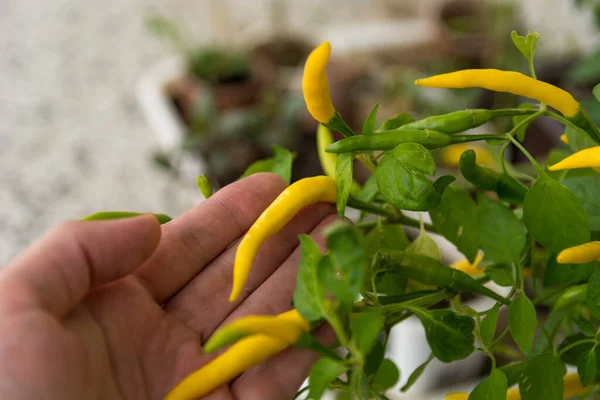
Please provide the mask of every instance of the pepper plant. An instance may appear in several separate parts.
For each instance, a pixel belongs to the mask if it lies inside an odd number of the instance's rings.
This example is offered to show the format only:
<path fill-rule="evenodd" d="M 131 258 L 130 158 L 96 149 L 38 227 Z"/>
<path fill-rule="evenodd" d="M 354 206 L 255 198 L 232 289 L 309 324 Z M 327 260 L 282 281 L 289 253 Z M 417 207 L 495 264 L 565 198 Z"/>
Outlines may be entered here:
<path fill-rule="evenodd" d="M 309 112 L 320 124 L 316 141 L 325 175 L 303 179 L 291 184 L 263 213 L 238 245 L 230 301 L 234 301 L 242 290 L 260 245 L 307 205 L 322 201 L 336 204 L 340 220 L 326 230 L 326 249 L 322 249 L 308 236 L 300 236 L 301 254 L 292 311 L 276 316 L 247 316 L 216 332 L 204 345 L 205 352 L 226 349 L 221 355 L 183 380 L 166 398 L 170 400 L 192 399 L 206 395 L 247 369 L 290 346 L 308 348 L 322 355 L 312 368 L 304 395 L 317 400 L 328 389 L 336 390 L 342 398 L 387 399 L 385 393 L 398 382 L 400 371 L 384 354 L 391 328 L 414 315 L 423 325 L 432 354 L 414 371 L 401 371 L 411 376 L 401 391 L 406 392 L 434 359 L 450 364 L 478 351 L 491 359 L 491 372 L 469 393 L 449 393 L 447 399 L 511 399 L 552 400 L 599 393 L 600 361 L 600 271 L 597 264 L 600 259 L 600 199 L 600 131 L 574 97 L 561 89 L 536 79 L 533 61 L 538 35 L 530 33 L 525 37 L 512 33 L 513 42 L 528 61 L 531 76 L 509 71 L 489 70 L 463 70 L 415 81 L 418 86 L 446 88 L 477 87 L 520 95 L 537 101 L 512 109 L 488 110 L 462 110 L 416 121 L 404 112 L 376 126 L 377 105 L 366 119 L 359 135 L 348 126 L 332 104 L 325 70 L 331 50 L 327 41 L 315 49 L 307 59 L 302 87 Z M 452 175 L 437 176 L 431 149 L 482 140 L 504 152 L 511 144 L 531 162 L 535 176 L 519 172 L 502 157 L 497 169 L 478 164 L 474 151 L 466 150 L 460 158 L 460 173 L 472 187 L 459 187 Z M 534 158 L 523 146 L 528 124 L 540 117 L 551 117 L 565 126 L 564 146 L 550 154 L 547 166 Z M 278 148 L 274 158 L 252 167 L 252 171 L 274 170 L 289 180 L 292 157 L 284 157 L 285 150 Z M 432 233 L 446 237 L 465 257 L 452 265 L 445 265 Z M 513 126 L 508 132 L 493 134 L 465 133 L 497 118 L 512 118 Z M 312 329 L 327 323 L 338 337 L 335 346 L 327 347 L 311 335 Z M 488 310 L 474 311 L 461 301 L 466 294 L 491 298 L 496 303 Z M 352 179 L 355 158 L 373 172 L 362 187 Z M 507 355 L 503 339 L 511 336 L 519 351 L 508 352 L 513 361 L 502 366 L 496 359 L 499 354 Z M 361 211 L 361 218 L 353 224 L 343 219 L 347 207 Z M 511 289 L 506 297 L 498 294 L 485 284 L 491 281 Z M 431 224 L 410 217 L 405 211 L 429 213 Z M 502 331 L 497 327 L 500 312 L 508 312 L 508 327 Z M 404 226 L 419 227 L 419 235 L 411 241 L 405 234 Z M 210 196 L 210 184 L 199 178 L 199 187 Z M 551 310 L 544 323 L 538 316 L 541 307 Z M 345 137 L 334 143 L 330 130 L 338 131 Z"/>

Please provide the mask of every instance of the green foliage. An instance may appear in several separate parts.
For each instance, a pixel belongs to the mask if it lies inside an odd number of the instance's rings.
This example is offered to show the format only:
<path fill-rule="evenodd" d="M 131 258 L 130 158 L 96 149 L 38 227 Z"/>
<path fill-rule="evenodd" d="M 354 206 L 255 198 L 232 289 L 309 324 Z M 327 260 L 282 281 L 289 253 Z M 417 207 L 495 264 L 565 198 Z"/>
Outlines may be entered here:
<path fill-rule="evenodd" d="M 309 398 L 318 398 L 328 389 L 336 389 L 343 398 L 387 398 L 382 394 L 398 381 L 400 372 L 391 360 L 385 358 L 385 344 L 394 326 L 415 315 L 424 329 L 432 355 L 412 373 L 401 391 L 408 391 L 434 359 L 448 364 L 465 358 L 477 350 L 491 359 L 492 371 L 469 395 L 470 399 L 505 399 L 508 388 L 518 383 L 522 399 L 562 399 L 564 365 L 577 366 L 582 383 L 597 392 L 600 334 L 600 273 L 597 260 L 586 264 L 558 264 L 557 255 L 566 248 L 600 239 L 600 179 L 594 168 L 549 172 L 521 145 L 525 138 L 524 118 L 549 117 L 565 125 L 569 145 L 560 145 L 542 163 L 549 166 L 577 151 L 596 146 L 588 134 L 596 135 L 597 128 L 583 111 L 575 118 L 560 115 L 540 106 L 526 103 L 516 108 L 492 110 L 454 110 L 448 114 L 428 116 L 419 113 L 419 122 L 403 112 L 377 126 L 377 104 L 362 124 L 362 135 L 356 135 L 337 111 L 327 126 L 345 135 L 345 142 L 337 141 L 327 148 L 338 154 L 336 170 L 337 214 L 342 218 L 350 207 L 361 212 L 356 225 L 341 220 L 314 236 L 301 235 L 299 268 L 293 302 L 298 312 L 315 326 L 326 322 L 335 332 L 338 344 L 346 350 L 343 359 L 306 332 L 295 346 L 311 349 L 323 356 L 310 371 Z M 463 151 L 459 163 L 462 176 L 454 185 L 454 175 L 440 175 L 429 148 L 473 141 L 487 141 L 496 161 L 495 169 L 478 165 L 474 150 Z M 254 163 L 244 175 L 265 171 L 276 172 L 289 183 L 294 154 L 274 147 L 274 157 Z M 467 262 L 447 265 L 448 255 L 440 251 L 439 235 L 451 242 L 471 264 L 480 252 L 485 256 L 475 273 Z M 535 77 L 533 62 L 538 34 L 523 36 L 512 33 L 513 43 L 528 61 L 531 75 Z M 495 118 L 505 118 L 507 132 L 491 135 L 465 135 L 462 131 Z M 532 165 L 513 165 L 500 157 L 500 148 L 512 144 Z M 353 162 L 365 164 L 372 173 L 361 188 L 353 184 Z M 494 301 L 487 310 L 476 311 L 470 307 L 472 297 L 484 296 Z M 424 222 L 425 215 L 413 215 L 410 211 L 429 212 L 431 224 Z M 503 331 L 502 316 L 508 314 L 508 328 Z M 317 195 L 320 188 L 311 188 L 310 196 Z M 504 288 L 501 294 L 489 280 Z"/>
<path fill-rule="evenodd" d="M 197 186 L 199 190 L 206 199 L 210 198 L 213 192 L 213 189 L 211 184 L 207 177 L 204 175 L 199 175 L 196 180 L 196 186 Z"/>
<path fill-rule="evenodd" d="M 532 347 L 537 323 L 537 318 L 534 305 L 524 293 L 519 293 L 509 307 L 509 326 L 511 334 L 514 340 L 525 355 L 529 355 Z"/>
<path fill-rule="evenodd" d="M 337 189 L 337 211 L 340 218 L 344 218 L 346 205 L 350 194 L 353 182 L 353 169 L 354 153 L 345 153 L 338 155 L 336 163 L 336 172 L 335 170 Z"/>
<path fill-rule="evenodd" d="M 458 249 L 473 263 L 479 247 L 479 239 L 477 215 L 477 208 L 474 202 L 466 191 L 457 187 L 450 186 L 443 193 L 440 204 L 429 212 L 434 226 L 444 237 L 456 245 Z"/>
<path fill-rule="evenodd" d="M 522 222 L 517 218 L 513 212 L 502 203 L 494 200 L 484 195 L 480 194 L 478 197 L 477 214 L 479 240 L 479 244 L 487 259 L 500 263 L 504 263 L 516 261 L 520 259 L 521 252 L 525 245 L 526 237 Z"/>
<path fill-rule="evenodd" d="M 382 196 L 391 204 L 401 209 L 417 211 L 427 211 L 438 205 L 441 196 L 427 176 L 434 175 L 436 169 L 433 158 L 427 149 L 420 144 L 412 143 L 406 143 L 398 146 L 392 150 L 386 151 L 377 169 L 376 175 L 378 186 Z"/>
<path fill-rule="evenodd" d="M 468 400 L 505 400 L 507 388 L 508 388 L 506 376 L 498 369 L 493 369 L 488 377 L 486 378 L 475 387 L 469 396 Z"/>
<path fill-rule="evenodd" d="M 537 400 L 541 399 L 548 400 L 563 400 L 563 382 L 564 366 L 560 360 L 556 355 L 549 353 L 536 356 L 529 361 L 519 381 L 519 387 L 522 400 Z"/>
<path fill-rule="evenodd" d="M 550 250 L 557 252 L 569 247 L 590 241 L 590 234 L 589 223 L 584 209 L 575 195 L 560 183 L 544 174 L 542 174 L 528 191 L 523 204 L 523 215 L 525 226 L 535 239 Z"/>
<path fill-rule="evenodd" d="M 292 165 L 296 156 L 296 152 L 291 152 L 278 146 L 273 146 L 274 157 L 259 160 L 250 165 L 245 171 L 240 178 L 241 179 L 256 173 L 265 172 L 271 172 L 279 175 L 288 185 L 291 181 Z"/>

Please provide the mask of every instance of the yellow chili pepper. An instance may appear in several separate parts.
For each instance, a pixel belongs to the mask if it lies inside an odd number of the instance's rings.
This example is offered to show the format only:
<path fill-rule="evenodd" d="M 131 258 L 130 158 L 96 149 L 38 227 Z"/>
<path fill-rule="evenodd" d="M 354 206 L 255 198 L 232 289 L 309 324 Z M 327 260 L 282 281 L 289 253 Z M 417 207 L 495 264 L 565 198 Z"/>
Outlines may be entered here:
<path fill-rule="evenodd" d="M 548 167 L 549 170 L 554 171 L 567 169 L 588 168 L 588 167 L 595 168 L 600 167 L 600 145 L 595 147 L 587 148 L 577 152 L 567 157 L 556 164 Z"/>
<path fill-rule="evenodd" d="M 484 255 L 480 252 L 477 256 L 472 265 L 467 258 L 463 260 L 455 262 L 451 265 L 452 268 L 460 270 L 465 273 L 469 275 L 477 275 L 483 273 L 484 268 L 478 268 L 479 263 L 483 260 Z"/>
<path fill-rule="evenodd" d="M 600 261 L 600 241 L 593 241 L 565 249 L 560 252 L 557 257 L 557 262 L 563 264 L 579 264 L 586 263 L 597 260 Z"/>
<path fill-rule="evenodd" d="M 517 72 L 488 69 L 470 69 L 433 76 L 423 79 L 416 80 L 415 84 L 419 86 L 443 88 L 463 88 L 478 87 L 500 92 L 506 92 L 534 99 L 547 104 L 561 112 L 567 117 L 574 117 L 580 109 L 580 105 L 571 94 L 564 90 L 550 84 L 532 78 Z"/>
<path fill-rule="evenodd" d="M 246 281 L 259 248 L 264 241 L 278 232 L 303 208 L 311 204 L 319 202 L 326 202 L 335 203 L 337 194 L 335 180 L 326 176 L 317 176 L 299 180 L 285 189 L 259 217 L 246 234 L 239 245 L 234 262 L 233 286 L 229 301 L 234 301 L 239 295 Z"/>
<path fill-rule="evenodd" d="M 305 101 L 310 114 L 319 122 L 326 123 L 334 117 L 335 111 L 331 99 L 327 76 L 325 70 L 331 51 L 331 47 L 329 42 L 324 42 L 313 50 L 307 59 L 303 75 L 302 88 Z"/>
<path fill-rule="evenodd" d="M 581 394 L 591 386 L 583 387 L 581 384 L 579 377 L 577 373 L 569 373 L 563 377 L 564 388 L 563 393 L 563 398 L 566 399 L 577 396 Z M 468 400 L 469 394 L 470 393 L 459 392 L 455 393 L 451 393 L 445 396 L 444 400 Z M 520 392 L 517 386 L 507 391 L 507 400 L 521 400 Z"/>
<path fill-rule="evenodd" d="M 560 137 L 560 141 L 564 143 L 564 144 L 568 144 L 568 139 L 566 134 L 562 134 Z"/>
<path fill-rule="evenodd" d="M 454 144 L 441 149 L 440 156 L 442 162 L 446 165 L 452 167 L 459 167 L 461 155 L 468 150 L 472 150 L 475 152 L 477 161 L 482 165 L 490 166 L 494 166 L 493 160 L 489 152 L 483 148 L 479 146 L 471 144 Z"/>
<path fill-rule="evenodd" d="M 332 133 L 328 128 L 321 124 L 319 124 L 317 130 L 317 146 L 320 163 L 323 171 L 326 175 L 334 179 L 335 179 L 336 168 L 337 158 L 337 154 L 333 153 L 329 153 L 325 151 L 325 148 L 334 142 Z"/>
<path fill-rule="evenodd" d="M 243 339 L 233 345 L 222 354 L 210 362 L 188 376 L 181 382 L 166 396 L 165 400 L 190 400 L 202 397 L 228 382 L 249 368 L 260 363 L 269 357 L 278 353 L 289 346 L 286 342 L 263 335 L 254 335 Z M 299 324 L 308 329 L 309 324 L 294 309 L 278 316 L 277 318 Z"/>
<path fill-rule="evenodd" d="M 290 345 L 296 342 L 302 333 L 309 331 L 309 325 L 304 319 L 301 323 L 285 319 L 275 316 L 247 316 L 233 322 L 217 331 L 208 341 L 204 346 L 204 351 L 208 353 L 212 352 L 236 342 L 244 337 L 256 334 L 261 334 L 276 339 L 280 340 Z"/>

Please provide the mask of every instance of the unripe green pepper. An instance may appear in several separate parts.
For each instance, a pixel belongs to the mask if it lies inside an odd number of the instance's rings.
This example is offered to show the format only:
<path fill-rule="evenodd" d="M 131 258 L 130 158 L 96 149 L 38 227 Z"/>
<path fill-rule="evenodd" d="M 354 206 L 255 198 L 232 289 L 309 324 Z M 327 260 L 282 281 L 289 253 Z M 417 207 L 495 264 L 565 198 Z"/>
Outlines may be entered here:
<path fill-rule="evenodd" d="M 504 304 L 509 304 L 508 300 L 489 289 L 470 276 L 463 272 L 443 264 L 439 261 L 429 257 L 398 251 L 385 252 L 399 264 L 397 269 L 395 269 L 398 273 L 425 285 L 433 285 L 447 289 L 456 292 L 470 292 L 480 294 L 491 298 Z"/>
<path fill-rule="evenodd" d="M 570 287 L 562 293 L 556 301 L 554 309 L 559 310 L 567 307 L 573 304 L 577 303 L 581 303 L 585 302 L 587 294 L 588 284 L 583 284 Z"/>
<path fill-rule="evenodd" d="M 420 120 L 412 122 L 402 126 L 401 129 L 429 129 L 448 134 L 454 134 L 478 127 L 498 117 L 504 116 L 525 115 L 532 114 L 536 110 L 526 109 L 502 109 L 498 110 L 476 109 L 468 109 L 441 115 L 433 116 Z"/>
<path fill-rule="evenodd" d="M 500 198 L 507 201 L 513 201 L 521 204 L 528 189 L 511 176 L 505 174 L 501 174 L 494 170 L 476 163 L 476 152 L 471 149 L 466 151 L 461 155 L 459 164 L 461 172 L 465 179 L 479 189 L 497 192 Z"/>
<path fill-rule="evenodd" d="M 453 137 L 444 133 L 432 130 L 404 129 L 398 129 L 394 130 L 381 132 L 375 135 L 364 135 L 348 137 L 332 144 L 327 147 L 326 151 L 332 153 L 343 153 L 353 151 L 362 151 L 385 150 L 392 149 L 401 144 L 406 143 L 418 143 L 429 149 L 441 147 L 454 143 Z"/>

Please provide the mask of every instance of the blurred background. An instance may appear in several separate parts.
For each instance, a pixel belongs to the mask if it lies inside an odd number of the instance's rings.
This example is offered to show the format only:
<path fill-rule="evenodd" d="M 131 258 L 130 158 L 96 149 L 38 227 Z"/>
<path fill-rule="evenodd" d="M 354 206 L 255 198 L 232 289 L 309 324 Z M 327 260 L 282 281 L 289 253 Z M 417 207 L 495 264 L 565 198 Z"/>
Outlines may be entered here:
<path fill-rule="evenodd" d="M 102 210 L 153 211 L 175 216 L 203 199 L 194 185 L 196 174 L 205 173 L 217 188 L 235 180 L 255 161 L 272 155 L 271 145 L 283 146 L 296 152 L 293 179 L 321 173 L 314 143 L 315 122 L 307 114 L 300 90 L 302 67 L 309 50 L 325 39 L 332 43 L 333 53 L 328 72 L 335 106 L 352 126 L 358 128 L 375 103 L 380 102 L 379 117 L 382 121 L 404 111 L 418 118 L 468 107 L 515 107 L 521 100 L 478 90 L 451 91 L 417 90 L 411 82 L 417 77 L 459 69 L 486 67 L 527 71 L 526 61 L 513 46 L 509 34 L 514 29 L 524 35 L 528 30 L 540 33 L 536 62 L 538 78 L 572 91 L 598 121 L 600 114 L 599 103 L 592 101 L 591 90 L 600 80 L 600 4 L 593 0 L 211 0 L 105 0 L 99 3 L 80 0 L 1 0 L 0 5 L 0 231 L 0 267 L 54 224 Z M 562 127 L 542 118 L 528 128 L 537 132 L 527 136 L 527 148 L 543 158 L 563 134 Z M 448 169 L 455 167 L 456 157 L 437 153 L 438 161 Z M 478 130 L 504 132 L 511 126 L 501 121 Z M 429 388 L 445 380 L 442 369 L 424 384 Z M 480 148 L 482 156 L 499 157 L 491 149 Z M 404 382 L 413 371 L 401 368 Z M 365 179 L 365 172 L 357 168 L 357 180 Z M 417 352 L 416 366 L 426 355 Z M 422 335 L 412 338 L 404 339 L 424 342 Z"/>

